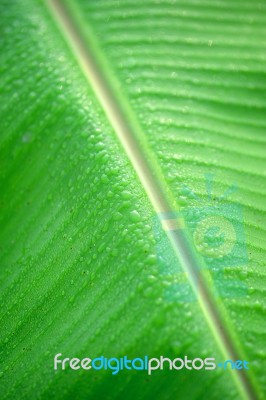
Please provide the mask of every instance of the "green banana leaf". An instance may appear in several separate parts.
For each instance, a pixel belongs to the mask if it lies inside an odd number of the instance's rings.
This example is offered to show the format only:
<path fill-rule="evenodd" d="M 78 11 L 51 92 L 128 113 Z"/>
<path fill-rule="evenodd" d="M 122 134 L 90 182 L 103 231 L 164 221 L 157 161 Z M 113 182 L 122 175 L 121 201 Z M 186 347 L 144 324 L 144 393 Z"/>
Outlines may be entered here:
<path fill-rule="evenodd" d="M 265 223 L 266 31 L 266 4 L 261 1 L 219 0 L 126 0 L 46 0 L 1 1 L 1 72 L 0 197 L 1 310 L 0 387 L 1 399 L 245 399 L 265 398 L 265 254 L 266 244 Z M 220 364 L 228 359 L 248 361 L 249 369 L 226 368 L 170 370 L 166 361 L 164 368 L 152 372 L 124 369 L 115 374 L 110 370 L 54 369 L 55 354 L 70 358 L 124 357 L 213 358 Z M 164 233 L 161 223 L 168 225 Z"/>

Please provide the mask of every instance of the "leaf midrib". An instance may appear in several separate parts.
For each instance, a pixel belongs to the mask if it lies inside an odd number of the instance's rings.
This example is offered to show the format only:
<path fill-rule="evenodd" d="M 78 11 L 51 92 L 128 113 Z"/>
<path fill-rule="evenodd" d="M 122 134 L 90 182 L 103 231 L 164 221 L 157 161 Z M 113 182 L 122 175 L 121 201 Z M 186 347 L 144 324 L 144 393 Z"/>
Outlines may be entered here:
<path fill-rule="evenodd" d="M 78 10 L 74 5 L 67 2 L 63 5 L 59 0 L 48 0 L 44 1 L 59 27 L 61 32 L 75 56 L 79 66 L 95 93 L 107 117 L 139 178 L 142 185 L 156 213 L 174 212 L 178 207 L 171 193 L 165 183 L 161 170 L 146 141 L 140 126 L 126 99 L 119 91 L 119 86 L 115 79 L 109 71 L 108 66 L 91 30 L 88 24 L 84 28 Z M 181 258 L 181 264 L 187 273 L 194 291 L 197 279 L 200 283 L 200 289 L 198 295 L 198 299 L 204 315 L 223 354 L 228 358 L 238 359 L 239 352 L 234 341 L 229 333 L 233 330 L 229 328 L 225 310 L 219 310 L 203 277 L 199 275 L 200 268 L 187 238 L 183 232 L 177 231 L 169 231 L 168 237 L 178 258 Z M 237 370 L 233 376 L 240 391 L 246 399 L 256 399 L 256 390 L 251 382 L 242 370 Z M 87 45 L 84 32 L 79 28 L 86 29 L 86 33 L 90 39 L 90 46 Z"/>

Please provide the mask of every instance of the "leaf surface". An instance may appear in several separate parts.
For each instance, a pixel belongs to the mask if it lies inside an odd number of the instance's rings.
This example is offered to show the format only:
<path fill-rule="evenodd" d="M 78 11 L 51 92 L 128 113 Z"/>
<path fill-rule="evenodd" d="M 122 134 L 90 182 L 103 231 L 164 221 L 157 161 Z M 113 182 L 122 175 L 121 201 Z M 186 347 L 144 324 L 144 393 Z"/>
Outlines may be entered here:
<path fill-rule="evenodd" d="M 1 162 L 1 362 L 1 398 L 112 399 L 180 398 L 185 399 L 210 398 L 262 398 L 265 391 L 264 323 L 265 193 L 265 6 L 259 2 L 216 2 L 94 1 L 62 2 L 85 48 L 90 51 L 101 74 L 100 85 L 94 85 L 95 79 L 84 72 L 82 55 L 73 46 L 73 32 L 61 22 L 62 16 L 54 7 L 55 2 L 24 1 L 2 2 L 1 51 L 3 55 L 0 152 Z M 227 265 L 224 271 L 226 279 L 244 283 L 247 289 L 245 296 L 238 298 L 227 296 L 214 300 L 215 310 L 229 336 L 230 344 L 241 358 L 250 361 L 250 370 L 241 381 L 237 371 L 162 371 L 150 376 L 140 371 L 122 371 L 114 377 L 110 372 L 53 371 L 53 356 L 59 352 L 68 357 L 121 357 L 166 356 L 213 357 L 222 361 L 227 351 L 212 313 L 208 313 L 200 301 L 166 301 L 165 290 L 173 284 L 175 277 L 161 275 L 158 261 L 158 244 L 154 235 L 154 197 L 143 183 L 142 165 L 124 151 L 116 124 L 121 114 L 129 126 L 129 132 L 142 155 L 154 169 L 154 181 L 160 188 L 160 195 L 172 198 L 182 207 L 199 207 L 199 202 L 213 206 L 235 181 L 239 190 L 227 194 L 224 204 L 240 204 L 244 215 L 234 214 L 235 222 L 244 226 L 248 262 L 238 267 Z M 114 105 L 103 101 L 108 97 L 102 88 L 107 87 L 114 100 Z M 182 273 L 183 282 L 190 294 L 191 279 Z"/>

